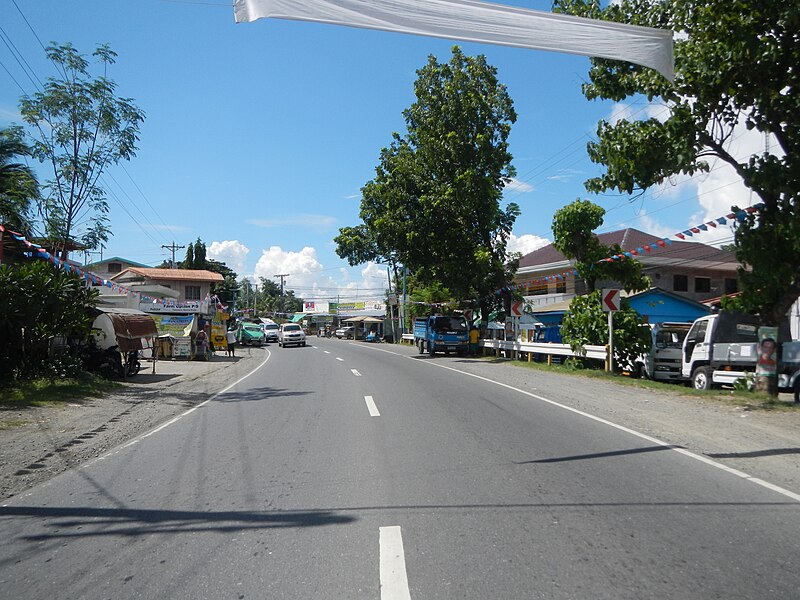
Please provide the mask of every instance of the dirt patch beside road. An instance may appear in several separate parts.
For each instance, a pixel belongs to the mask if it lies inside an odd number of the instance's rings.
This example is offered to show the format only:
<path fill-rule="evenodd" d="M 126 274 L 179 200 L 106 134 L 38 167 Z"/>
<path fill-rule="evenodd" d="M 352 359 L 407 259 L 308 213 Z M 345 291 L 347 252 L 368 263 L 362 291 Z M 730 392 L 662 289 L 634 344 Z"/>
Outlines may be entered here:
<path fill-rule="evenodd" d="M 96 457 L 206 400 L 234 381 L 255 369 L 266 357 L 266 350 L 244 348 L 233 358 L 218 354 L 211 362 L 159 361 L 156 366 L 156 374 L 152 374 L 152 363 L 145 363 L 142 372 L 125 382 L 122 389 L 106 397 L 66 403 L 62 405 L 34 408 L 0 410 L 0 499 L 11 497 L 60 473 Z"/>

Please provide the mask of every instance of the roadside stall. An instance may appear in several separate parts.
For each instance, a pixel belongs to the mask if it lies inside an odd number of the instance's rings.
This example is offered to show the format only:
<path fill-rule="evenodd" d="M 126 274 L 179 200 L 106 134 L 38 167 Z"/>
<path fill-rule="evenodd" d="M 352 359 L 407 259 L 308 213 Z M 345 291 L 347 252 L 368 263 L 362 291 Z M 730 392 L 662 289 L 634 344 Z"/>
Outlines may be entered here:
<path fill-rule="evenodd" d="M 159 345 L 159 355 L 163 358 L 182 358 L 189 359 L 192 355 L 192 340 L 197 328 L 197 321 L 193 315 L 151 315 L 157 324 Z"/>
<path fill-rule="evenodd" d="M 140 370 L 139 353 L 146 349 L 150 349 L 154 374 L 157 355 L 155 339 L 159 336 L 153 317 L 143 312 L 135 309 L 104 307 L 96 309 L 97 313 L 92 324 L 92 336 L 98 349 L 110 356 L 115 352 L 119 355 L 114 360 L 115 367 L 119 370 L 118 374 L 124 377 L 135 375 Z"/>
<path fill-rule="evenodd" d="M 363 321 L 368 317 L 362 316 L 354 316 L 342 320 L 342 324 L 343 323 L 354 326 L 354 334 L 353 339 L 357 340 L 360 339 L 364 339 Z"/>

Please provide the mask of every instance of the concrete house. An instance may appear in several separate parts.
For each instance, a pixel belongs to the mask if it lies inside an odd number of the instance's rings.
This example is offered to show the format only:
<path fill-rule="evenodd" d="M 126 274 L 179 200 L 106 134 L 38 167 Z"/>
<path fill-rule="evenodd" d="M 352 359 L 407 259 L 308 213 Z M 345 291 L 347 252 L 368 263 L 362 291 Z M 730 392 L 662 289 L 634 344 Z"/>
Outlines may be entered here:
<path fill-rule="evenodd" d="M 737 292 L 737 270 L 740 265 L 733 254 L 698 242 L 675 241 L 662 247 L 657 243 L 664 239 L 632 228 L 628 228 L 598 235 L 600 242 L 608 246 L 618 244 L 624 251 L 637 250 L 638 254 L 635 258 L 642 263 L 644 274 L 650 277 L 653 286 L 695 303 L 701 303 L 705 300 Z M 573 269 L 574 263 L 567 259 L 551 244 L 521 257 L 513 283 L 522 290 L 527 308 L 535 313 L 556 315 L 566 310 L 572 297 L 588 292 L 584 280 L 572 275 L 545 282 L 544 277 L 558 275 Z M 618 283 L 610 281 L 597 281 L 596 288 L 617 287 Z M 655 247 L 650 252 L 638 250 L 645 246 Z"/>
<path fill-rule="evenodd" d="M 129 267 L 109 279 L 115 283 L 125 287 L 132 291 L 158 296 L 160 290 L 168 290 L 172 293 L 166 294 L 177 302 L 199 302 L 204 300 L 210 295 L 212 284 L 223 282 L 224 278 L 221 274 L 205 270 L 166 269 L 134 267 Z"/>

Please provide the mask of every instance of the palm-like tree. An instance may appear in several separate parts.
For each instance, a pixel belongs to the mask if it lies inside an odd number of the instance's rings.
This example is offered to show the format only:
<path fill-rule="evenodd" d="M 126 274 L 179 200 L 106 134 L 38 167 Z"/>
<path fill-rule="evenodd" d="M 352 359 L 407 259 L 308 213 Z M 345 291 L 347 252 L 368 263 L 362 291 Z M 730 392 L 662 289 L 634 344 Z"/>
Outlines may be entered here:
<path fill-rule="evenodd" d="M 30 156 L 30 150 L 23 141 L 21 129 L 16 126 L 0 130 L 0 223 L 16 231 L 26 234 L 30 233 L 31 225 L 31 212 L 33 204 L 39 194 L 38 183 L 34 174 L 30 167 L 20 162 L 15 162 L 15 157 Z"/>

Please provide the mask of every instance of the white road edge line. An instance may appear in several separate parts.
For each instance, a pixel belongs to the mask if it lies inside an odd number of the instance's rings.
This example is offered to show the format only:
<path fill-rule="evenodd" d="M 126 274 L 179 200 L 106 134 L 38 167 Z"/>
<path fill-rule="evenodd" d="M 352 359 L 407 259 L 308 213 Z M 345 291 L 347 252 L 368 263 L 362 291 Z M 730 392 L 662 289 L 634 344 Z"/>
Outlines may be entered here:
<path fill-rule="evenodd" d="M 401 530 L 399 526 L 379 527 L 380 567 L 380 600 L 411 600 L 408 584 Z"/>
<path fill-rule="evenodd" d="M 162 430 L 209 403 L 222 394 L 228 391 L 249 377 L 265 365 L 271 357 L 271 352 L 266 350 L 267 355 L 264 361 L 247 374 L 218 392 L 206 400 L 164 423 L 152 430 L 134 438 L 128 442 L 105 454 L 93 460 L 83 464 L 81 468 L 87 467 L 97 461 L 102 460 L 117 453 L 118 452 L 133 445 L 154 434 Z"/>
<path fill-rule="evenodd" d="M 800 503 L 800 494 L 768 482 L 683 448 L 677 448 L 672 444 L 605 419 L 515 387 L 495 380 L 430 361 L 420 361 L 411 356 L 391 351 L 374 348 L 369 349 L 392 354 L 414 361 L 420 364 L 445 369 L 471 377 L 509 389 L 551 405 L 595 421 L 653 443 L 667 448 L 680 454 L 751 482 L 762 487 L 778 493 Z"/>
<path fill-rule="evenodd" d="M 361 375 L 359 371 L 355 369 L 351 369 L 351 372 L 357 377 L 361 377 Z"/>
<path fill-rule="evenodd" d="M 341 361 L 343 362 L 344 360 L 343 358 L 337 357 L 336 356 L 336 360 Z"/>
<path fill-rule="evenodd" d="M 365 396 L 364 398 L 370 414 L 373 417 L 379 417 L 380 413 L 374 401 L 372 396 Z"/>

